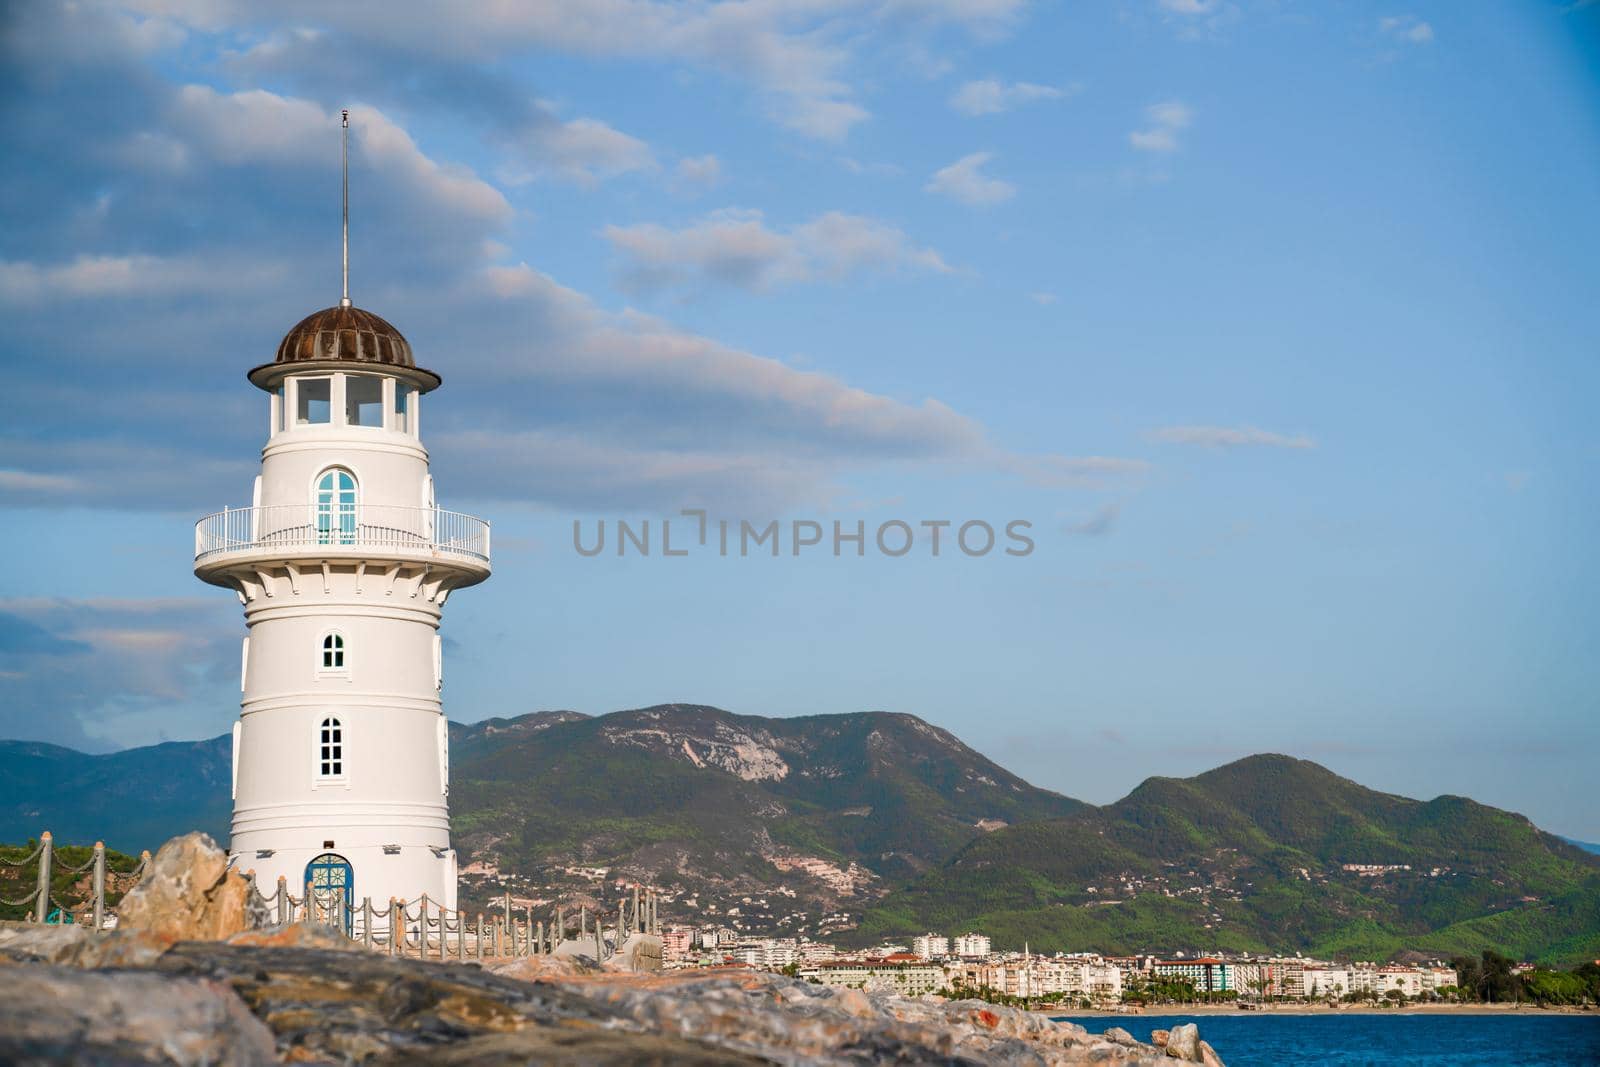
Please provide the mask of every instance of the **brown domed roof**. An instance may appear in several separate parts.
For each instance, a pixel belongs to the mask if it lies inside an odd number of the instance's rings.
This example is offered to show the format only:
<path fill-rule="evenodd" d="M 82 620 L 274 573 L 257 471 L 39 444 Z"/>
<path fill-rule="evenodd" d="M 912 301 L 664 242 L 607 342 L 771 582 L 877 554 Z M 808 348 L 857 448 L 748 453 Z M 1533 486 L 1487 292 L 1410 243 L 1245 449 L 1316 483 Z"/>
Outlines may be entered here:
<path fill-rule="evenodd" d="M 394 326 L 376 314 L 351 306 L 334 306 L 313 313 L 294 326 L 282 339 L 273 362 L 253 369 L 249 375 L 252 382 L 266 389 L 287 370 L 306 369 L 339 369 L 336 364 L 363 363 L 413 372 L 401 376 L 414 379 L 424 391 L 437 387 L 441 379 L 435 373 L 416 366 L 410 345 Z"/>
<path fill-rule="evenodd" d="M 355 307 L 335 306 L 314 313 L 304 319 L 289 331 L 280 344 L 275 359 L 275 363 L 339 360 L 380 363 L 394 366 L 415 367 L 410 345 L 395 327 L 377 315 Z"/>

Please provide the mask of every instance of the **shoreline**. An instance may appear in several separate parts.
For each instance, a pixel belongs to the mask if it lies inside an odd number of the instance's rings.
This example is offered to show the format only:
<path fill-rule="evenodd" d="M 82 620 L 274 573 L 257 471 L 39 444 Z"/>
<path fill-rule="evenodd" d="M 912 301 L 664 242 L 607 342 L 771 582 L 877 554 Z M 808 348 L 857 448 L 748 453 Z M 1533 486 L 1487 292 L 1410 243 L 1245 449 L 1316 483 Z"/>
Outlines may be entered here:
<path fill-rule="evenodd" d="M 1597 1015 L 1595 1011 L 1568 1005 L 1541 1007 L 1530 1004 L 1428 1004 L 1386 1008 L 1363 1005 L 1335 1007 L 1312 1005 L 1279 1006 L 1242 1010 L 1233 1005 L 1161 1005 L 1118 1011 L 1114 1009 L 1033 1009 L 1036 1013 L 1067 1019 L 1193 1016 L 1233 1016 L 1246 1017 L 1348 1015 L 1382 1015 L 1399 1016 L 1422 1015 Z"/>

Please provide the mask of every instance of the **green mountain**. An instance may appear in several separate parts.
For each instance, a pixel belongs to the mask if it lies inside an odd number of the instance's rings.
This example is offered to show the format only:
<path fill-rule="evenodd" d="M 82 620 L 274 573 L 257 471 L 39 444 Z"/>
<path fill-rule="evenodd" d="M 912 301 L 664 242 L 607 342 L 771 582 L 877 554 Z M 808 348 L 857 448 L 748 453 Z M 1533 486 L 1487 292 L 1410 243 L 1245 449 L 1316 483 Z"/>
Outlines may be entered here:
<path fill-rule="evenodd" d="M 727 914 L 728 901 L 737 899 L 741 926 L 817 932 L 826 913 L 858 913 L 864 903 L 938 865 L 989 827 L 1070 814 L 1086 805 L 1031 786 L 935 727 L 912 716 L 876 713 L 767 719 L 691 705 L 669 705 L 588 718 L 564 712 L 532 723 L 522 719 L 463 728 L 452 742 L 453 829 L 462 852 L 535 889 L 570 892 L 602 867 L 608 877 L 651 878 L 708 914 Z"/>
<path fill-rule="evenodd" d="M 0 741 L 0 841 L 20 842 L 50 830 L 59 843 L 88 844 L 101 839 L 111 848 L 134 854 L 192 829 L 201 829 L 219 840 L 226 840 L 231 814 L 231 737 L 225 736 L 196 742 L 170 742 L 108 754 L 89 754 L 38 742 Z"/>
<path fill-rule="evenodd" d="M 934 929 L 978 928 L 1006 943 L 1026 938 L 1037 947 L 1127 952 L 1159 945 L 1170 950 L 1295 950 L 1324 955 L 1386 958 L 1409 951 L 1445 955 L 1494 947 L 1522 957 L 1560 963 L 1595 958 L 1600 951 L 1600 860 L 1515 815 L 1450 795 L 1423 802 L 1369 790 L 1310 762 L 1275 755 L 1252 756 L 1190 779 L 1151 778 L 1114 805 L 1010 828 L 976 839 L 945 864 L 878 902 L 864 918 L 862 934 L 887 937 Z"/>
<path fill-rule="evenodd" d="M 463 863 L 463 899 L 481 901 L 506 887 L 535 898 L 615 897 L 617 879 L 645 879 L 667 888 L 670 919 L 855 941 L 981 928 L 1003 945 L 1100 951 L 1252 949 L 1386 958 L 1414 951 L 1442 955 L 1496 948 L 1524 958 L 1560 963 L 1600 957 L 1600 858 L 1537 829 L 1524 818 L 1451 795 L 1424 802 L 1371 791 L 1311 763 L 1282 756 L 1254 756 L 1189 779 L 1154 778 L 1103 809 L 1033 787 L 935 727 L 909 715 L 868 713 L 767 720 L 695 705 L 667 705 L 600 716 L 553 711 L 452 727 L 452 828 Z M 60 842 L 106 843 L 132 853 L 196 826 L 226 838 L 230 744 L 225 737 L 93 757 L 48 745 L 0 741 L 0 841 L 22 841 L 49 827 Z"/>

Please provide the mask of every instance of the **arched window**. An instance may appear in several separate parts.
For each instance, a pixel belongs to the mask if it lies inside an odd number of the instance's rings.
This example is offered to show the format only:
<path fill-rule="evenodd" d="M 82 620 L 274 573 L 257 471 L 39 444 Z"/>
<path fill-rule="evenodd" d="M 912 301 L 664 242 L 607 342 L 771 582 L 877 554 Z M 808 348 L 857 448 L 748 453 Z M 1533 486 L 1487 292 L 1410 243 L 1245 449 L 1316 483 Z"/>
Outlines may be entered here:
<path fill-rule="evenodd" d="M 357 489 L 354 477 L 348 470 L 333 468 L 323 473 L 317 481 L 315 492 L 315 519 L 319 544 L 355 544 L 357 528 L 356 518 Z"/>
<path fill-rule="evenodd" d="M 336 632 L 330 632 L 324 636 L 321 648 L 321 669 L 325 671 L 343 670 L 345 666 L 345 644 L 343 636 Z"/>
<path fill-rule="evenodd" d="M 339 719 L 331 717 L 323 720 L 320 726 L 319 765 L 319 776 L 324 778 L 341 777 L 343 773 L 343 763 L 342 726 Z"/>

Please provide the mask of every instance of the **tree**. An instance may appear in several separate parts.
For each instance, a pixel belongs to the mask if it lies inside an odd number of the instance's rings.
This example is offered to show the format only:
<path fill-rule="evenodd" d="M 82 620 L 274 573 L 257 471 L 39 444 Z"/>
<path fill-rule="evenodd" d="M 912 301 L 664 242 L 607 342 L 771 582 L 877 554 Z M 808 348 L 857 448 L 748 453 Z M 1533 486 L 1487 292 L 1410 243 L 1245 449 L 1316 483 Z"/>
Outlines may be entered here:
<path fill-rule="evenodd" d="M 1477 981 L 1477 987 L 1480 1000 L 1492 1003 L 1518 999 L 1519 989 L 1511 972 L 1514 961 L 1500 953 L 1485 949 L 1482 954 Z"/>

